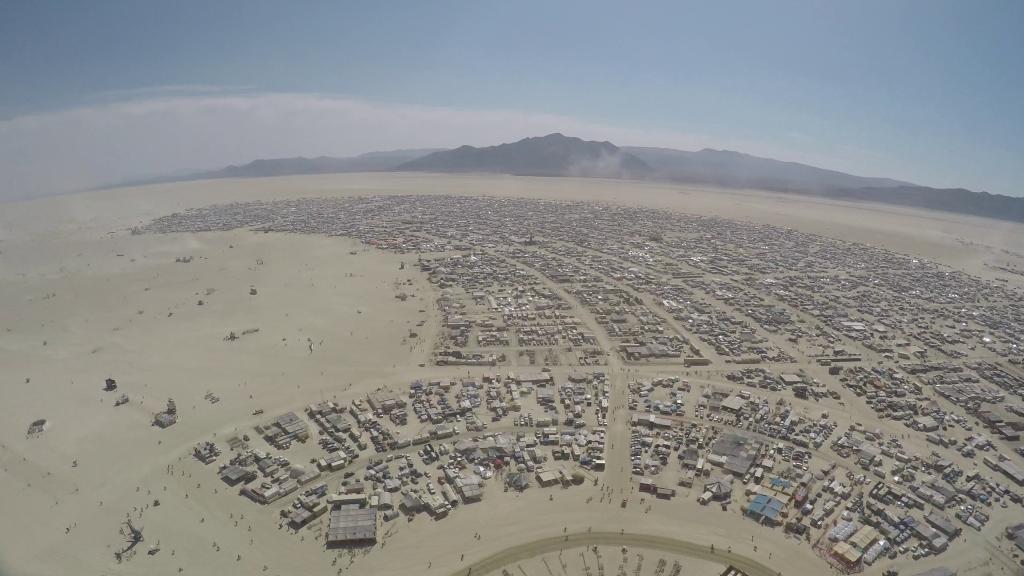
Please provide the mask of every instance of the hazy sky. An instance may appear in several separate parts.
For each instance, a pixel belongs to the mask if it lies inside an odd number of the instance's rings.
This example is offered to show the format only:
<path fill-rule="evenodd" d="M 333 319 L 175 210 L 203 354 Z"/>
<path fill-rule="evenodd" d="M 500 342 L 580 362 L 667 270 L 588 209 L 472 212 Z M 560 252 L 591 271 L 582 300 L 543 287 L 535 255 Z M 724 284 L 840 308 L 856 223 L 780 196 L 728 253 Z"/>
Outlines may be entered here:
<path fill-rule="evenodd" d="M 232 1 L 104 2 L 0 2 L 0 197 L 10 198 L 82 188 L 120 179 L 219 166 L 269 156 L 352 154 L 377 149 L 495 143 L 553 131 L 625 144 L 727 148 L 862 174 L 1024 196 L 1024 1 L 726 2 L 644 4 L 629 2 L 284 2 Z"/>

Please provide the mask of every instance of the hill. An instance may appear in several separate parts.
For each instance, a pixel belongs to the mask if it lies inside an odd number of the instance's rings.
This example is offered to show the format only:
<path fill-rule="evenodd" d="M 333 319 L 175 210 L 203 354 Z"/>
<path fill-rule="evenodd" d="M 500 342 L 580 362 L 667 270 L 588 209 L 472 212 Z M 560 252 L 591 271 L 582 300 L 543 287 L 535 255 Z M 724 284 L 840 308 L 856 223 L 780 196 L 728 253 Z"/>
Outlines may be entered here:
<path fill-rule="evenodd" d="M 966 190 L 962 188 L 944 189 L 910 185 L 890 188 L 863 188 L 835 190 L 824 195 L 841 200 L 867 201 L 921 208 L 1018 222 L 1024 222 L 1024 198 Z"/>
<path fill-rule="evenodd" d="M 774 160 L 726 150 L 703 149 L 695 152 L 661 148 L 633 147 L 622 147 L 623 150 L 641 159 L 653 169 L 655 177 L 659 179 L 695 184 L 708 184 L 721 187 L 765 189 L 774 191 L 811 193 L 846 188 L 865 188 L 902 186 L 911 184 L 885 178 L 862 177 L 797 163 Z"/>
<path fill-rule="evenodd" d="M 516 142 L 484 147 L 462 146 L 458 148 L 433 153 L 400 165 L 397 170 L 408 171 L 441 172 L 487 172 L 535 176 L 571 176 L 617 178 L 642 178 L 650 176 L 653 172 L 644 161 L 608 142 L 588 141 L 555 133 L 540 137 L 527 138 Z"/>
<path fill-rule="evenodd" d="M 534 176 L 564 176 L 641 179 L 732 188 L 757 189 L 851 201 L 867 201 L 1015 221 L 1024 223 L 1024 199 L 961 189 L 937 189 L 886 178 L 864 177 L 802 164 L 759 157 L 734 151 L 706 149 L 693 151 L 648 147 L 619 147 L 609 142 L 588 141 L 556 133 L 488 147 L 461 146 L 450 150 L 424 149 L 373 152 L 350 158 L 290 158 L 257 160 L 241 166 L 230 166 L 220 170 L 161 180 L 188 180 L 208 178 L 249 177 L 372 171 L 412 171 L 450 173 L 476 172 Z"/>
<path fill-rule="evenodd" d="M 340 158 L 323 156 L 312 158 L 299 157 L 271 159 L 258 159 L 243 165 L 232 165 L 219 170 L 191 175 L 189 179 L 261 177 L 291 175 L 355 172 L 389 171 L 410 160 L 436 152 L 438 149 L 410 149 L 379 152 L 372 152 L 353 157 Z"/>

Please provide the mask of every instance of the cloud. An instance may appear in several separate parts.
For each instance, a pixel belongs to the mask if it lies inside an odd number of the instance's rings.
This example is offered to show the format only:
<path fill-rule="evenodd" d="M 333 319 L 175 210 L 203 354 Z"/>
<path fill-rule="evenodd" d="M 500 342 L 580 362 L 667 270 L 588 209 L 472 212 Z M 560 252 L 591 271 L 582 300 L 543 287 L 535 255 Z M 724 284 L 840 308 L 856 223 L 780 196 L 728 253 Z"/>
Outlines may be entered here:
<path fill-rule="evenodd" d="M 329 95 L 278 93 L 262 94 L 201 93 L 175 96 L 173 87 L 154 91 L 138 91 L 135 98 L 71 109 L 23 116 L 0 122 L 0 201 L 80 190 L 124 180 L 217 168 L 261 158 L 299 156 L 347 156 L 375 150 L 429 147 L 452 147 L 463 144 L 488 145 L 557 131 L 587 139 L 609 140 L 621 145 L 634 144 L 687 148 L 707 146 L 707 138 L 668 131 L 626 129 L 558 115 L 507 110 L 472 110 L 401 104 L 385 104 Z"/>

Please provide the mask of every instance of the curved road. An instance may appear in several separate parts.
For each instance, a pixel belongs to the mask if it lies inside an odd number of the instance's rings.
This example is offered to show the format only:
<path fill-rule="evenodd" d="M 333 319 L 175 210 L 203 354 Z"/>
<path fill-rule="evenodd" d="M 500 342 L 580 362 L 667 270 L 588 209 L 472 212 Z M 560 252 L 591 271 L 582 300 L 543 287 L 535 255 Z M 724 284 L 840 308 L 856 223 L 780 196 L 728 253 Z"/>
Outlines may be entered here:
<path fill-rule="evenodd" d="M 544 554 L 558 551 L 564 549 L 598 545 L 603 546 L 623 546 L 660 551 L 715 562 L 724 565 L 729 564 L 745 572 L 750 576 L 781 576 L 782 573 L 771 569 L 757 561 L 742 555 L 718 549 L 712 552 L 708 546 L 664 537 L 631 533 L 594 532 L 590 533 L 577 533 L 541 539 L 511 547 L 472 563 L 456 572 L 451 576 L 465 576 L 469 574 L 485 574 L 497 571 L 508 565 Z"/>

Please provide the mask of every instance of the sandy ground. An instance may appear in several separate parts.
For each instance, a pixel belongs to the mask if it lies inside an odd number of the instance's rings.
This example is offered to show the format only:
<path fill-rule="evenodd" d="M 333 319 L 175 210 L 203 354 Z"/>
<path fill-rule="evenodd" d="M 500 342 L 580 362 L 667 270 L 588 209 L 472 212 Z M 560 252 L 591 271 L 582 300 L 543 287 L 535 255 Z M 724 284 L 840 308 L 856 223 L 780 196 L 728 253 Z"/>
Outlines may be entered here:
<path fill-rule="evenodd" d="M 695 576 L 720 576 L 732 555 L 725 551 L 700 550 L 712 560 L 695 558 L 692 554 L 674 554 L 670 543 L 644 537 L 628 536 L 617 533 L 582 533 L 570 536 L 550 538 L 507 549 L 493 559 L 493 564 L 501 564 L 501 574 L 564 576 L 584 575 L 621 574 L 664 576 L 685 574 Z M 613 540 L 613 544 L 599 544 L 606 539 Z M 667 548 L 658 548 L 659 543 Z M 641 544 L 652 544 L 648 548 Z"/>
<path fill-rule="evenodd" d="M 619 507 L 620 496 L 589 485 L 566 491 L 531 490 L 521 495 L 503 494 L 499 483 L 490 483 L 484 503 L 457 511 L 437 525 L 425 516 L 384 526 L 384 541 L 368 554 L 325 553 L 310 529 L 296 535 L 278 531 L 273 506 L 263 509 L 221 487 L 213 470 L 189 457 L 193 443 L 251 430 L 258 407 L 273 415 L 326 397 L 347 401 L 379 386 L 397 385 L 441 370 L 416 366 L 426 360 L 436 325 L 430 288 L 410 266 L 400 271 L 401 256 L 372 251 L 346 239 L 233 232 L 186 235 L 131 235 L 128 228 L 182 208 L 240 200 L 334 195 L 412 193 L 495 194 L 627 202 L 790 227 L 907 252 L 985 276 L 1024 280 L 990 267 L 1024 264 L 1024 226 L 872 205 L 842 205 L 777 195 L 595 180 L 462 176 L 360 174 L 167 184 L 0 205 L 0 501 L 5 521 L 0 526 L 0 573 L 25 574 L 162 574 L 263 573 L 448 574 L 514 545 L 561 535 L 616 529 L 726 547 L 786 574 L 805 574 L 808 566 L 821 566 L 808 545 L 794 546 L 784 535 L 685 498 L 666 505 Z M 126 515 L 145 527 L 146 546 L 160 541 L 162 552 L 118 565 L 112 553 L 124 543 L 118 531 Z M 177 401 L 182 421 L 160 431 L 148 423 L 170 396 Z M 511 565 L 510 573 L 544 574 L 557 553 L 545 553 Z M 38 438 L 25 438 L 29 422 L 46 417 L 51 427 Z M 403 303 L 394 298 L 397 283 L 411 280 L 413 297 Z M 658 556 L 672 564 L 672 554 L 651 552 L 641 573 L 654 573 Z M 587 573 L 577 548 L 563 573 Z M 409 342 L 406 333 L 419 319 L 428 321 L 420 339 Z M 101 391 L 104 377 L 116 378 L 122 389 L 114 394 Z M 684 575 L 714 572 L 694 558 Z M 989 574 L 983 558 L 962 574 Z M 223 336 L 252 328 L 260 330 L 229 343 Z M 132 400 L 116 409 L 112 401 L 123 390 Z M 935 563 L 947 562 L 957 554 L 956 545 Z M 222 399 L 214 405 L 203 398 L 208 391 Z M 618 573 L 619 557 L 603 570 Z M 608 557 L 622 554 L 614 546 L 601 553 Z"/>

